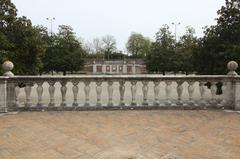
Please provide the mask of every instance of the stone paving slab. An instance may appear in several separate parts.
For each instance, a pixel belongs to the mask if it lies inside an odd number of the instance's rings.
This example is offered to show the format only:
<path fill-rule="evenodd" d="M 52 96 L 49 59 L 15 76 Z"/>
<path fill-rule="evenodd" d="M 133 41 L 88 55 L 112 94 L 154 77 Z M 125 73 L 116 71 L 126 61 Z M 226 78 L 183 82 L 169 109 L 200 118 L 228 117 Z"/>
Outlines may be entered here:
<path fill-rule="evenodd" d="M 236 112 L 216 111 L 200 111 L 196 110 L 192 111 L 180 111 L 174 110 L 162 111 L 120 111 L 76 112 L 24 112 L 16 114 L 0 115 L 0 159 L 240 159 L 240 114 Z"/>

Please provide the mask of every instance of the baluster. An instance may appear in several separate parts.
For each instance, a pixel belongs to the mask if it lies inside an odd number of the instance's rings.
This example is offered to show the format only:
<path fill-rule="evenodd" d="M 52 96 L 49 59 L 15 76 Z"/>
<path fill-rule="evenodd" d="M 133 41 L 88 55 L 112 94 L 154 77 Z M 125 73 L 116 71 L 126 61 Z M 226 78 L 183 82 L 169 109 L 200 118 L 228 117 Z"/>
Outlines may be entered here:
<path fill-rule="evenodd" d="M 168 106 L 171 106 L 172 104 L 171 99 L 170 101 L 171 87 L 172 81 L 166 81 L 166 85 L 165 89 L 166 93 L 166 103 L 164 103 Z"/>
<path fill-rule="evenodd" d="M 37 83 L 38 87 L 37 85 L 37 90 L 38 100 L 37 107 L 42 107 L 43 105 L 42 94 L 43 96 L 43 85 L 42 87 L 43 82 L 42 81 L 38 81 Z"/>
<path fill-rule="evenodd" d="M 207 103 L 206 102 L 204 99 L 205 91 L 206 93 L 205 86 L 205 82 L 201 81 L 200 80 L 199 85 L 200 97 L 199 106 L 206 106 Z"/>
<path fill-rule="evenodd" d="M 55 88 L 54 84 L 55 86 L 55 81 L 50 81 L 48 82 L 49 84 L 49 89 L 50 101 L 48 105 L 48 106 L 53 107 L 55 106 L 55 97 L 54 96 L 55 92 Z"/>
<path fill-rule="evenodd" d="M 67 106 L 66 99 L 66 95 L 67 89 L 66 85 L 67 83 L 68 82 L 64 81 L 59 82 L 61 83 L 61 89 L 62 101 L 60 105 L 60 106 L 65 107 Z"/>
<path fill-rule="evenodd" d="M 142 81 L 143 85 L 142 89 L 143 93 L 143 101 L 142 105 L 144 106 L 148 106 L 147 96 L 148 94 L 148 81 Z"/>
<path fill-rule="evenodd" d="M 125 88 L 125 81 L 120 81 L 119 84 L 120 84 L 119 88 L 120 96 L 120 106 L 125 106 L 124 98 Z"/>
<path fill-rule="evenodd" d="M 84 106 L 90 106 L 89 99 L 90 92 L 90 88 L 89 84 L 90 86 L 90 81 L 86 81 L 84 82 L 85 86 L 84 88 L 85 96 L 85 102 Z"/>
<path fill-rule="evenodd" d="M 132 106 L 136 106 L 137 105 L 136 100 L 136 93 L 137 89 L 136 84 L 138 82 L 134 81 L 131 81 L 132 86 L 131 86 L 132 100 L 131 106 L 132 104 Z"/>
<path fill-rule="evenodd" d="M 177 88 L 178 100 L 176 104 L 176 105 L 181 106 L 183 105 L 182 95 L 183 91 L 183 85 L 182 87 L 183 81 L 177 81 Z"/>
<path fill-rule="evenodd" d="M 159 87 L 160 82 L 159 81 L 155 81 L 154 84 L 154 91 L 155 101 L 154 106 L 159 106 L 160 104 L 159 98 L 160 86 Z"/>
<path fill-rule="evenodd" d="M 113 81 L 108 81 L 108 95 L 109 99 L 108 102 L 108 106 L 113 106 L 113 92 L 114 90 L 113 85 Z"/>
<path fill-rule="evenodd" d="M 216 87 L 217 82 L 212 81 L 211 84 L 211 102 L 210 102 L 212 106 L 216 106 L 217 105 L 217 101 L 216 98 L 217 100 L 216 96 L 217 90 L 217 85 Z"/>
<path fill-rule="evenodd" d="M 227 92 L 226 94 L 227 87 L 226 89 L 227 85 L 227 82 L 225 81 L 223 82 L 222 83 L 222 89 L 221 87 L 222 91 L 222 100 L 219 105 L 219 106 L 224 107 L 226 104 L 227 106 Z"/>
<path fill-rule="evenodd" d="M 96 86 L 97 100 L 97 106 L 101 106 L 102 105 L 101 102 L 102 86 L 102 81 L 98 81 L 96 82 L 97 88 Z"/>
<path fill-rule="evenodd" d="M 30 84 L 26 84 L 25 90 L 26 100 L 25 107 L 30 107 L 31 105 L 31 97 L 30 99 L 31 91 L 31 85 Z"/>
<path fill-rule="evenodd" d="M 194 82 L 193 81 L 189 81 L 188 84 L 189 84 L 188 89 L 189 98 L 189 102 L 188 102 L 190 106 L 193 105 L 194 107 L 195 104 L 193 98 L 194 90 L 195 90 L 194 86 Z"/>
<path fill-rule="evenodd" d="M 15 86 L 15 107 L 19 107 L 20 105 L 19 101 L 20 87 L 19 86 Z"/>
<path fill-rule="evenodd" d="M 73 92 L 73 102 L 72 106 L 74 107 L 78 107 L 79 106 L 78 103 L 77 94 L 78 96 L 79 88 L 78 86 L 79 82 L 78 81 L 74 81 L 72 82 L 73 84 L 72 90 Z"/>

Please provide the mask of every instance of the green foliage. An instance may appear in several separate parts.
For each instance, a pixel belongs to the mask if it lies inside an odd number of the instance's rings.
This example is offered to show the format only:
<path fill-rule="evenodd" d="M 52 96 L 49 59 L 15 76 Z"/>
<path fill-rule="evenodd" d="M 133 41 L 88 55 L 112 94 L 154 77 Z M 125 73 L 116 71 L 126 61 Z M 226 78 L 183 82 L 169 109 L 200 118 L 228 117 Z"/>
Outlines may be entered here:
<path fill-rule="evenodd" d="M 1 0 L 0 3 L 0 27 L 3 28 L 1 27 L 6 27 L 10 24 L 15 21 L 17 14 L 17 10 L 15 6 L 11 1 L 12 0 Z"/>
<path fill-rule="evenodd" d="M 1 63 L 8 59 L 12 61 L 15 65 L 14 74 L 29 74 L 33 75 L 38 74 L 42 66 L 41 58 L 45 51 L 45 43 L 42 38 L 40 29 L 32 26 L 31 21 L 25 17 L 17 17 L 17 10 L 14 5 L 10 0 L 4 0 L 0 2 L 1 11 L 0 12 L 0 38 L 1 42 L 0 47 L 0 57 Z"/>
<path fill-rule="evenodd" d="M 45 52 L 46 48 L 46 44 L 42 37 L 41 31 L 43 31 L 41 29 L 37 27 L 33 27 L 30 21 L 24 17 L 20 18 L 17 18 L 17 19 L 14 24 L 9 27 L 9 36 L 8 34 L 9 39 L 14 45 L 14 47 L 12 47 L 11 54 L 8 55 L 8 58 L 14 63 L 16 67 L 15 66 L 14 72 L 17 74 L 21 74 L 34 75 L 39 74 L 39 73 L 43 66 L 42 62 L 42 58 Z"/>
<path fill-rule="evenodd" d="M 224 6 L 217 12 L 219 16 L 217 19 L 217 25 L 212 26 L 208 28 L 206 28 L 205 32 L 205 36 L 200 40 L 198 49 L 194 55 L 195 63 L 196 68 L 199 74 L 227 74 L 226 65 L 230 60 L 240 61 L 240 7 L 239 0 L 226 0 L 226 5 Z"/>
<path fill-rule="evenodd" d="M 127 50 L 131 55 L 132 57 L 137 58 L 142 58 L 146 56 L 149 52 L 150 46 L 151 43 L 149 39 L 144 37 L 142 34 L 136 33 L 132 33 L 128 40 L 127 44 L 126 45 Z"/>
<path fill-rule="evenodd" d="M 191 27 L 186 27 L 186 32 L 180 39 L 176 46 L 176 58 L 174 58 L 176 62 L 175 66 L 176 65 L 178 69 L 178 71 L 183 71 L 187 74 L 190 72 L 194 72 L 193 58 L 193 54 L 198 46 L 198 40 L 196 36 L 194 36 L 195 32 L 195 29 Z"/>
<path fill-rule="evenodd" d="M 59 32 L 55 35 L 50 36 L 48 40 L 48 47 L 43 62 L 44 60 L 44 71 L 47 72 L 54 71 L 59 72 L 63 72 L 64 76 L 65 75 L 68 70 L 69 72 L 78 71 L 82 68 L 84 64 L 84 60 L 83 59 L 85 55 L 85 51 L 82 49 L 81 44 L 77 39 L 73 30 L 70 26 L 62 25 L 60 26 L 59 27 Z"/>
<path fill-rule="evenodd" d="M 174 67 L 173 63 L 175 55 L 175 42 L 174 37 L 169 30 L 169 26 L 165 25 L 156 33 L 156 40 L 151 45 L 149 54 L 146 57 L 146 61 L 147 69 L 149 72 L 153 72 L 157 73 L 162 72 L 164 75 L 166 71 L 171 71 L 175 70 Z"/>

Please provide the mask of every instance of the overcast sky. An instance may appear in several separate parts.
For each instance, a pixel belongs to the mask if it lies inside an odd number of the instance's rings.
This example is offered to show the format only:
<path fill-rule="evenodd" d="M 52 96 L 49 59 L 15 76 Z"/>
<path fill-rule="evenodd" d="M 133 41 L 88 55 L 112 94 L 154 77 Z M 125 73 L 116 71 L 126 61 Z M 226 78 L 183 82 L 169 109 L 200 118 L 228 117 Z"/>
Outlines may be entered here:
<path fill-rule="evenodd" d="M 181 23 L 177 28 L 178 37 L 183 34 L 186 26 L 191 26 L 195 28 L 198 36 L 202 36 L 203 32 L 202 27 L 216 23 L 214 19 L 217 17 L 217 11 L 224 4 L 225 0 L 11 0 L 16 6 L 18 10 L 18 15 L 20 16 L 24 15 L 31 19 L 34 25 L 42 25 L 50 28 L 50 22 L 45 19 L 48 17 L 55 17 L 56 19 L 53 23 L 53 29 L 55 33 L 57 30 L 57 26 L 63 24 L 72 26 L 77 34 L 77 36 L 84 38 L 86 41 L 90 41 L 94 38 L 103 36 L 108 34 L 113 36 L 117 39 L 118 47 L 119 49 L 123 50 L 131 32 L 136 32 L 141 33 L 145 36 L 154 39 L 154 35 L 163 24 L 168 24 L 171 28 L 171 30 L 174 34 L 174 28 L 171 24 L 172 22 Z"/>

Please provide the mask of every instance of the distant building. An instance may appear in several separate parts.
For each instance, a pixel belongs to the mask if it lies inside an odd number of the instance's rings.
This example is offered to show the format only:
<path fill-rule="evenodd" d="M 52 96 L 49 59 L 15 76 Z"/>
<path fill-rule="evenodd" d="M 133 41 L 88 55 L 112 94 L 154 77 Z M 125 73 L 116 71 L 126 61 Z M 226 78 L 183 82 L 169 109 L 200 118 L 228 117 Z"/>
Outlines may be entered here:
<path fill-rule="evenodd" d="M 129 59 L 125 60 L 111 60 L 107 61 L 103 60 L 90 60 L 85 64 L 84 68 L 84 72 L 88 73 L 89 74 L 143 74 L 147 72 L 146 70 L 146 66 L 143 60 L 135 59 Z"/>

